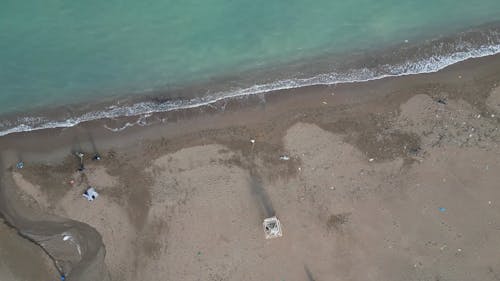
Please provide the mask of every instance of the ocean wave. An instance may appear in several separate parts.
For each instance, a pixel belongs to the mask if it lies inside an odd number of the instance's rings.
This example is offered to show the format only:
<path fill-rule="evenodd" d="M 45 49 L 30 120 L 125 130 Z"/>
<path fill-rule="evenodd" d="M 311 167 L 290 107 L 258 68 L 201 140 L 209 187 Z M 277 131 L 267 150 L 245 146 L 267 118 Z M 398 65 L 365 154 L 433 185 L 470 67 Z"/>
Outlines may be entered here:
<path fill-rule="evenodd" d="M 421 58 L 407 59 L 400 63 L 390 64 L 383 64 L 372 67 L 358 68 L 341 72 L 324 73 L 304 78 L 283 79 L 271 83 L 257 84 L 249 87 L 226 91 L 188 100 L 179 100 L 160 103 L 150 101 L 140 102 L 130 105 L 113 105 L 101 110 L 88 112 L 76 117 L 71 117 L 64 120 L 49 120 L 43 117 L 22 117 L 13 122 L 8 120 L 0 124 L 0 128 L 4 127 L 0 132 L 0 137 L 12 133 L 54 128 L 72 127 L 80 123 L 99 119 L 138 116 L 142 116 L 155 113 L 205 106 L 226 99 L 266 93 L 282 90 L 317 85 L 330 85 L 334 84 L 363 82 L 391 77 L 436 72 L 448 66 L 468 59 L 488 56 L 500 53 L 500 33 L 495 30 L 482 35 L 483 45 L 478 45 L 475 41 L 464 39 L 468 36 L 459 37 L 456 41 L 447 44 L 443 43 L 432 42 L 426 46 L 433 45 L 424 52 L 432 54 Z M 139 124 L 139 120 L 134 123 L 128 123 L 119 128 L 108 128 L 109 130 L 118 132 L 135 125 Z"/>

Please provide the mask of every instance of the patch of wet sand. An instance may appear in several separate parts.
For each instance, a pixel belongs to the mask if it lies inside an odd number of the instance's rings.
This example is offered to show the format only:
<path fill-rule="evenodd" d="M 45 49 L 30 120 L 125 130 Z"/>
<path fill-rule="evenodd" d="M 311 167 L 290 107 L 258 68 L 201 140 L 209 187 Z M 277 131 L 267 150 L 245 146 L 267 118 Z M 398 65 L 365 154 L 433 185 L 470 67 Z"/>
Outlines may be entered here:
<path fill-rule="evenodd" d="M 58 276 L 58 273 L 55 269 L 52 260 L 48 258 L 45 252 L 40 247 L 29 241 L 19 236 L 17 232 L 5 224 L 3 220 L 0 220 L 0 279 L 4 281 L 11 281 L 24 280 L 28 281 L 49 280 L 57 280 Z"/>
<path fill-rule="evenodd" d="M 0 178 L 0 209 L 9 225 L 18 230 L 21 236 L 34 243 L 39 245 L 53 262 L 54 270 L 57 270 L 58 274 L 73 275 L 72 280 L 107 280 L 107 271 L 102 261 L 105 255 L 105 251 L 100 235 L 90 226 L 80 222 L 70 220 L 39 208 L 42 204 L 38 202 L 37 193 L 29 194 L 25 191 L 36 188 L 36 185 L 24 180 L 15 174 L 3 174 Z M 18 189 L 13 177 L 18 177 L 17 182 L 26 185 L 22 188 Z M 72 240 L 63 240 L 64 236 L 68 234 L 72 236 Z M 30 208 L 29 204 L 33 203 L 35 199 L 37 208 Z"/>

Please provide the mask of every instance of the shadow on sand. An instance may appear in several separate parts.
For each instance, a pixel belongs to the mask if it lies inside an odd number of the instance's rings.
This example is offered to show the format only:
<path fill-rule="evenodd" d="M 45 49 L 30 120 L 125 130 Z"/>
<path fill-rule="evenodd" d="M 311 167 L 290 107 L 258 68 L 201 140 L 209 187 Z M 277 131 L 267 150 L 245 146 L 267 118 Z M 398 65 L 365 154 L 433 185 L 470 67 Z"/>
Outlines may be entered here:
<path fill-rule="evenodd" d="M 262 184 L 261 178 L 253 173 L 251 173 L 250 183 L 251 193 L 257 202 L 260 207 L 260 211 L 264 218 L 275 216 L 275 211 L 273 207 L 269 197 Z"/>

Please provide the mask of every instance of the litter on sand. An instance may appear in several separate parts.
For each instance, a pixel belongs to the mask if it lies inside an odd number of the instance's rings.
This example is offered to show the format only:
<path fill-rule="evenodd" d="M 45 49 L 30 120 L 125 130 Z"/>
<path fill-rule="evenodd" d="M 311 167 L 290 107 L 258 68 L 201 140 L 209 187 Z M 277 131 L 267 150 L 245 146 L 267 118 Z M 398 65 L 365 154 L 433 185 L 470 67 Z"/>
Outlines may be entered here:
<path fill-rule="evenodd" d="M 250 139 L 250 141 L 252 145 L 251 147 L 252 151 L 253 151 L 255 144 L 256 140 L 254 139 Z"/>
<path fill-rule="evenodd" d="M 280 155 L 280 160 L 284 160 L 285 161 L 290 160 L 290 157 L 286 155 L 282 155 L 281 157 Z"/>
<path fill-rule="evenodd" d="M 83 194 L 83 195 L 88 201 L 92 201 L 96 199 L 99 195 L 93 187 L 89 187 Z"/>
<path fill-rule="evenodd" d="M 24 167 L 24 163 L 25 162 L 21 161 L 17 163 L 16 166 L 18 169 L 22 169 Z"/>
<path fill-rule="evenodd" d="M 439 98 L 438 100 L 437 98 L 437 102 L 441 104 L 446 105 L 447 104 L 447 100 L 443 98 Z"/>
<path fill-rule="evenodd" d="M 275 216 L 268 218 L 264 219 L 263 225 L 266 239 L 270 239 L 275 238 L 282 237 L 282 233 L 281 224 L 277 217 Z"/>
<path fill-rule="evenodd" d="M 445 212 L 446 210 L 446 208 L 442 207 L 440 207 L 439 210 L 441 212 Z"/>

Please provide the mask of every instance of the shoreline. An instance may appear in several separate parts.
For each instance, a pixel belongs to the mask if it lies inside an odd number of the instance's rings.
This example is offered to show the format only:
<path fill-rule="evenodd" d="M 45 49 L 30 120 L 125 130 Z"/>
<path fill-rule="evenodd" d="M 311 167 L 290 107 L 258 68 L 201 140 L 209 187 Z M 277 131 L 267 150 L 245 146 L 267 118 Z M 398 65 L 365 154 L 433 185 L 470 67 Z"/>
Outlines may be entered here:
<path fill-rule="evenodd" d="M 155 208 L 155 196 L 140 193 L 155 181 L 139 169 L 170 164 L 162 158 L 171 155 L 179 161 L 192 158 L 194 163 L 206 153 L 209 157 L 201 162 L 213 165 L 211 157 L 218 159 L 222 166 L 235 163 L 229 172 L 218 166 L 216 172 L 222 175 L 234 173 L 257 175 L 268 185 L 279 183 L 277 188 L 268 190 L 274 198 L 274 206 L 284 218 L 287 229 L 285 235 L 293 235 L 293 229 L 299 225 L 285 215 L 290 211 L 275 193 L 283 180 L 299 190 L 309 182 L 314 182 L 316 174 L 307 175 L 305 182 L 294 183 L 299 177 L 296 166 L 303 165 L 311 170 L 306 153 L 316 147 L 315 143 L 301 149 L 302 142 L 309 142 L 309 135 L 301 136 L 302 130 L 343 144 L 329 157 L 334 158 L 346 149 L 357 157 L 342 159 L 356 163 L 354 169 L 369 169 L 368 163 L 382 167 L 373 174 L 390 173 L 385 169 L 403 171 L 436 152 L 426 137 L 419 137 L 398 127 L 405 123 L 395 122 L 405 105 L 415 97 L 426 95 L 432 104 L 442 97 L 467 114 L 458 116 L 475 126 L 482 139 L 465 140 L 460 137 L 444 136 L 443 150 L 454 146 L 453 141 L 463 141 L 458 147 L 471 148 L 481 147 L 490 152 L 495 152 L 495 131 L 491 131 L 494 125 L 498 126 L 498 117 L 490 117 L 494 112 L 484 105 L 489 93 L 498 87 L 500 70 L 500 55 L 462 61 L 436 73 L 387 78 L 367 82 L 305 87 L 278 91 L 273 94 L 221 101 L 213 105 L 154 114 L 145 119 L 149 126 L 136 125 L 119 132 L 112 132 L 104 128 L 137 122 L 136 117 L 127 117 L 116 120 L 94 120 L 69 128 L 59 128 L 12 134 L 0 137 L 0 153 L 2 165 L 2 201 L 12 203 L 12 209 L 1 211 L 12 220 L 28 219 L 15 208 L 25 209 L 33 213 L 32 207 L 26 207 L 16 195 L 18 182 L 10 179 L 13 172 L 20 174 L 25 181 L 38 184 L 41 191 L 55 197 L 54 202 L 47 198 L 51 208 L 43 209 L 72 220 L 56 223 L 40 236 L 59 237 L 61 232 L 68 231 L 61 224 L 81 233 L 89 231 L 103 236 L 105 248 L 115 251 L 124 245 L 114 243 L 94 212 L 114 210 L 106 219 L 121 222 L 130 221 L 132 230 L 126 229 L 128 234 L 144 231 L 149 235 L 148 215 L 152 213 L 162 217 L 163 213 Z M 72 153 L 76 151 L 85 151 L 90 180 L 113 182 L 113 177 L 122 177 L 121 188 L 103 190 L 98 207 L 72 210 L 75 203 L 84 208 L 78 189 L 69 188 L 65 181 L 74 175 L 77 165 Z M 96 275 L 104 276 L 102 266 L 98 271 L 91 268 L 104 257 L 98 242 L 96 255 L 103 255 L 81 266 L 81 275 L 72 277 L 78 280 L 97 280 Z M 115 270 L 123 257 L 108 251 L 107 266 Z M 19 231 L 34 234 L 41 231 L 27 224 L 12 223 Z M 158 169 L 159 178 L 178 177 L 182 170 L 163 175 L 168 169 Z M 277 156 L 286 153 L 295 153 L 296 160 L 284 163 Z M 97 164 L 88 160 L 97 152 L 103 155 L 104 160 Z M 156 248 L 139 239 L 137 241 L 127 236 L 125 242 L 135 241 L 147 249 Z M 117 202 L 130 206 L 131 213 L 118 211 Z M 20 160 L 25 161 L 25 168 L 18 171 L 12 167 Z M 339 199 L 333 199 L 348 210 L 356 209 Z M 83 221 L 90 229 L 75 227 L 75 221 Z M 239 157 L 218 156 L 224 149 Z M 33 193 L 34 201 L 43 202 L 44 196 Z M 257 139 L 255 151 L 249 144 L 249 139 Z M 189 170 L 193 163 L 181 163 L 182 169 Z M 336 231 L 335 217 L 328 231 Z M 318 206 L 311 203 L 304 210 L 314 210 Z M 189 174 L 181 180 L 188 181 L 197 175 Z M 317 151 L 317 157 L 333 148 Z M 168 225 L 182 224 L 186 217 Z M 296 124 L 314 124 L 318 129 Z M 287 191 L 280 194 L 292 202 L 294 198 L 286 197 Z M 375 179 L 379 184 L 388 184 L 385 180 Z M 336 178 L 335 184 L 342 184 L 342 178 Z M 187 150 L 196 149 L 190 154 L 181 154 Z M 60 260 L 75 258 L 61 255 Z M 110 176 L 103 176 L 102 166 Z M 59 200 L 67 205 L 58 208 Z M 376 142 L 379 135 L 386 141 Z M 420 108 L 416 107 L 414 114 L 420 114 Z M 344 171 L 350 177 L 357 177 L 348 171 Z M 369 180 L 358 185 L 371 185 Z M 476 113 L 484 117 L 476 121 Z M 326 266 L 314 273 L 328 270 Z M 327 216 L 321 213 L 311 218 Z M 137 189 L 140 194 L 128 193 Z M 354 191 L 349 191 L 341 196 L 347 196 Z M 280 250 L 288 248 L 285 243 Z M 92 236 L 87 233 L 82 239 Z M 198 184 L 203 184 L 203 176 Z"/>
<path fill-rule="evenodd" d="M 254 95 L 269 95 L 280 91 L 313 86 L 358 83 L 403 76 L 433 73 L 466 60 L 497 55 L 500 51 L 500 35 L 498 23 L 491 23 L 449 36 L 426 41 L 414 46 L 395 46 L 361 57 L 350 58 L 351 62 L 338 66 L 337 72 L 332 72 L 332 67 L 329 62 L 334 61 L 335 55 L 331 58 L 317 58 L 305 63 L 291 63 L 292 67 L 282 67 L 286 75 L 277 76 L 267 82 L 262 73 L 260 78 L 251 73 L 242 73 L 234 76 L 251 77 L 256 81 L 265 81 L 264 84 L 249 83 L 248 78 L 236 78 L 216 79 L 211 82 L 169 91 L 153 91 L 140 97 L 134 95 L 111 97 L 104 97 L 105 102 L 96 103 L 67 105 L 54 109 L 35 111 L 34 116 L 16 113 L 4 114 L 4 119 L 0 125 L 0 136 L 21 132 L 57 128 L 72 127 L 81 123 L 101 119 L 111 119 L 138 116 L 150 117 L 148 115 L 162 112 L 175 111 L 208 106 L 233 99 L 244 98 Z M 313 63 L 315 71 L 309 74 L 303 73 L 301 69 L 311 69 Z M 213 94 L 199 95 L 210 88 Z M 441 44 L 443 49 L 436 50 L 435 45 Z M 102 108 L 96 112 L 95 108 Z"/>
<path fill-rule="evenodd" d="M 125 116 L 113 119 L 104 118 L 81 123 L 72 127 L 61 127 L 15 133 L 0 137 L 0 143 L 4 148 L 15 147 L 21 149 L 34 147 L 32 138 L 41 139 L 46 148 L 35 149 L 35 153 L 59 149 L 61 145 L 77 141 L 82 144 L 72 144 L 72 149 L 76 149 L 75 145 L 93 148 L 92 142 L 107 143 L 106 148 L 110 148 L 113 141 L 120 138 L 129 139 L 138 138 L 142 139 L 158 134 L 158 129 L 170 136 L 174 136 L 169 131 L 191 132 L 220 123 L 217 127 L 247 124 L 254 124 L 284 113 L 290 108 L 305 108 L 318 106 L 320 100 L 334 103 L 338 106 L 367 102 L 372 102 L 400 91 L 398 100 L 405 98 L 409 93 L 401 94 L 406 88 L 428 83 L 429 77 L 432 81 L 447 80 L 470 81 L 471 77 L 483 75 L 500 67 L 500 55 L 485 57 L 467 60 L 450 66 L 438 72 L 386 78 L 371 81 L 330 85 L 316 85 L 275 91 L 269 95 L 256 95 L 224 100 L 203 106 L 171 111 L 154 113 L 146 117 L 142 116 Z M 107 128 L 120 128 L 127 124 L 135 124 L 122 131 L 112 131 Z M 186 127 L 199 123 L 191 128 L 183 128 L 179 121 L 190 124 Z M 266 111 L 265 116 L 255 116 L 255 111 Z M 55 136 L 63 142 L 53 142 L 47 141 Z M 330 96 L 331 92 L 335 92 L 335 96 Z M 229 123 L 229 116 L 234 119 Z M 130 140 L 128 144 L 134 142 Z"/>

